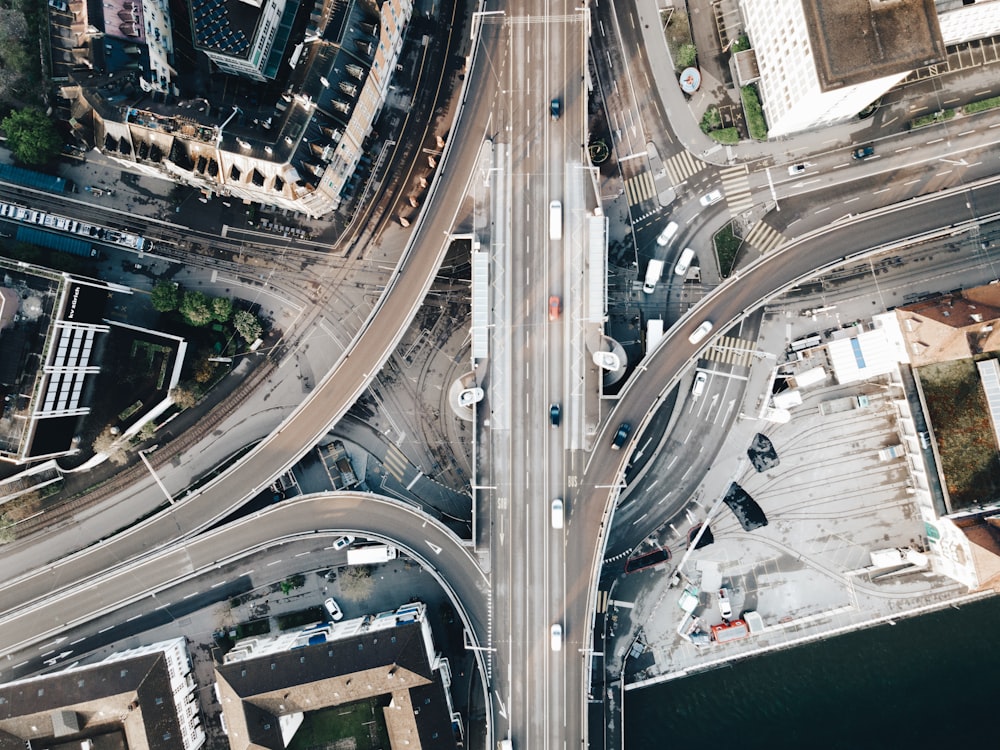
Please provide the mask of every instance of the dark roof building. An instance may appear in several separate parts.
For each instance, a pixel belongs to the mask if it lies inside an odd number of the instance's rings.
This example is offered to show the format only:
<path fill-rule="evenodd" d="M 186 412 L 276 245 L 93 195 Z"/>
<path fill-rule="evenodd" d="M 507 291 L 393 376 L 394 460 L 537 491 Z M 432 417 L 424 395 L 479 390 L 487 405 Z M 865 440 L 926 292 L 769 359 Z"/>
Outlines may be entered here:
<path fill-rule="evenodd" d="M 129 170 L 190 184 L 206 192 L 321 217 L 334 211 L 354 186 L 351 179 L 365 156 L 366 141 L 384 105 L 412 11 L 412 0 L 319 0 L 309 16 L 301 39 L 292 36 L 299 13 L 299 0 L 264 0 L 258 5 L 240 0 L 189 0 L 194 48 L 204 52 L 222 72 L 260 81 L 276 80 L 276 100 L 220 106 L 202 98 L 181 102 L 172 97 L 150 97 L 133 83 L 135 63 L 120 64 L 103 57 L 62 89 L 76 134 L 88 145 L 95 146 Z M 96 38 L 73 47 L 97 53 Z"/>
<path fill-rule="evenodd" d="M 232 750 L 282 749 L 288 744 L 308 713 L 380 696 L 387 698 L 383 712 L 392 748 L 454 749 L 458 746 L 462 723 L 453 710 L 449 691 L 451 676 L 448 661 L 435 653 L 424 604 L 415 603 L 378 615 L 316 626 L 270 638 L 253 638 L 240 642 L 216 671 L 218 697 L 223 709 L 224 725 Z"/>
<path fill-rule="evenodd" d="M 196 750 L 205 743 L 205 736 L 199 720 L 190 663 L 184 638 L 179 638 L 115 654 L 100 663 L 0 685 L 0 750 L 23 750 L 27 748 L 113 750 Z"/>

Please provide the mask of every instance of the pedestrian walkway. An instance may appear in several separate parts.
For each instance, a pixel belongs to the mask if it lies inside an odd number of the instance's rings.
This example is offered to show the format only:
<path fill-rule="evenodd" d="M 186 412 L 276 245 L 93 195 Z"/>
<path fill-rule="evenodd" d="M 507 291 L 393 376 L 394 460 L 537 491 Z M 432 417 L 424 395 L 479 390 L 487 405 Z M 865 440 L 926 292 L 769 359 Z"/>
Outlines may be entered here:
<path fill-rule="evenodd" d="M 652 177 L 648 171 L 644 171 L 627 180 L 625 184 L 626 195 L 631 206 L 636 207 L 646 201 L 655 199 L 656 193 Z"/>
<path fill-rule="evenodd" d="M 384 457 L 384 464 L 388 471 L 397 481 L 401 483 L 409 465 L 408 461 L 399 449 L 393 445 L 389 445 Z"/>
<path fill-rule="evenodd" d="M 787 242 L 787 238 L 771 226 L 762 221 L 755 224 L 745 238 L 745 242 L 756 250 L 762 255 L 775 250 L 779 248 Z"/>
<path fill-rule="evenodd" d="M 723 168 L 719 170 L 727 203 L 732 214 L 736 215 L 752 207 L 754 202 L 750 192 L 748 177 L 748 170 L 745 164 L 732 167 Z"/>
<path fill-rule="evenodd" d="M 747 367 L 752 363 L 756 346 L 754 342 L 730 336 L 722 336 L 707 348 L 702 358 L 726 364 Z"/>
<path fill-rule="evenodd" d="M 706 166 L 705 162 L 693 156 L 690 152 L 685 150 L 680 153 L 673 156 L 666 160 L 665 165 L 666 170 L 671 182 L 675 187 L 681 184 L 700 171 Z"/>

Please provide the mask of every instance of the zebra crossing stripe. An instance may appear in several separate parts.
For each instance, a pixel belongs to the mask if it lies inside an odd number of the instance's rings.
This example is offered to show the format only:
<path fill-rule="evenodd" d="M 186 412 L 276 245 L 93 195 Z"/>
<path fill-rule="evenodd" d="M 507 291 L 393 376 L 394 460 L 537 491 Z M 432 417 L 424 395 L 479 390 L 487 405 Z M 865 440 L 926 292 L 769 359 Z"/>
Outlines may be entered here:
<path fill-rule="evenodd" d="M 735 337 L 723 336 L 711 346 L 706 355 L 708 359 L 726 364 L 748 367 L 752 361 L 753 343 Z"/>
<path fill-rule="evenodd" d="M 673 186 L 677 186 L 701 170 L 704 166 L 704 162 L 694 158 L 688 151 L 683 151 L 666 160 L 664 164 L 669 178 Z"/>
<path fill-rule="evenodd" d="M 403 476 L 406 470 L 406 462 L 405 458 L 395 446 L 391 446 L 385 455 L 385 464 L 389 471 L 398 481 L 402 481 Z"/>
<path fill-rule="evenodd" d="M 599 596 L 597 609 L 597 613 L 600 614 L 605 613 L 607 610 L 610 592 L 608 591 L 599 591 Z"/>
<path fill-rule="evenodd" d="M 752 206 L 753 200 L 750 193 L 747 168 L 743 165 L 720 170 L 724 190 L 730 210 L 734 213 L 738 213 Z"/>
<path fill-rule="evenodd" d="M 645 171 L 626 181 L 626 189 L 628 196 L 630 205 L 636 205 L 654 196 L 655 192 L 653 181 L 649 173 Z"/>
<path fill-rule="evenodd" d="M 762 254 L 769 252 L 778 248 L 786 242 L 786 237 L 769 225 L 763 222 L 759 222 L 751 229 L 746 238 L 746 242 L 754 247 Z"/>

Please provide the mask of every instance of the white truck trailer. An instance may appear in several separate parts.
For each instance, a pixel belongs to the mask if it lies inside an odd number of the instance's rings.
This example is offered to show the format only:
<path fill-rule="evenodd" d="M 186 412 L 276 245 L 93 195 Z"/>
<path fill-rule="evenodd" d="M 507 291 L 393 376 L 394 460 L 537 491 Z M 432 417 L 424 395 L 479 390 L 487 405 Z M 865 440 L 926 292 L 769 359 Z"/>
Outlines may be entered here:
<path fill-rule="evenodd" d="M 367 545 L 369 546 L 353 547 L 347 550 L 347 565 L 367 565 L 387 562 L 398 557 L 398 552 L 396 548 L 388 545 Z"/>

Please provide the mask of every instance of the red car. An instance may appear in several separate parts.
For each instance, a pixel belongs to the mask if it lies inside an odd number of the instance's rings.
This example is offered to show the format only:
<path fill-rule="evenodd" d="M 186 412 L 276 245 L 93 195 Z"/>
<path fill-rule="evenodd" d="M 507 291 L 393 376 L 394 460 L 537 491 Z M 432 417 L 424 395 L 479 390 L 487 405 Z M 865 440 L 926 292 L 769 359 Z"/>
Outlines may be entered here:
<path fill-rule="evenodd" d="M 559 319 L 561 311 L 561 298 L 555 294 L 549 297 L 549 320 L 554 321 Z"/>

